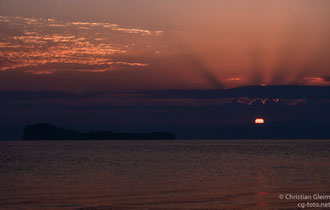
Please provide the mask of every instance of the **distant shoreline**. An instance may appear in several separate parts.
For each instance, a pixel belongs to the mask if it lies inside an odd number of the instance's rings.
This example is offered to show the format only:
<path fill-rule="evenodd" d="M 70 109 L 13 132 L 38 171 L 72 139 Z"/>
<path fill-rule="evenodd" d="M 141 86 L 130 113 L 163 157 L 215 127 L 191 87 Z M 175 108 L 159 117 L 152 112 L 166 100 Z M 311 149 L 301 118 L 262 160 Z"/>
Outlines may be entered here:
<path fill-rule="evenodd" d="M 76 140 L 80 141 L 87 140 L 101 140 L 105 141 L 116 140 L 171 140 L 175 139 L 175 134 L 168 132 L 161 132 L 139 133 L 132 133 L 134 132 L 126 133 L 119 133 L 110 131 L 88 132 L 82 132 L 61 128 L 54 125 L 48 124 L 37 124 L 33 125 L 27 125 L 24 131 L 23 140 L 33 140 L 37 141 L 52 140 L 58 140 L 69 141 Z"/>

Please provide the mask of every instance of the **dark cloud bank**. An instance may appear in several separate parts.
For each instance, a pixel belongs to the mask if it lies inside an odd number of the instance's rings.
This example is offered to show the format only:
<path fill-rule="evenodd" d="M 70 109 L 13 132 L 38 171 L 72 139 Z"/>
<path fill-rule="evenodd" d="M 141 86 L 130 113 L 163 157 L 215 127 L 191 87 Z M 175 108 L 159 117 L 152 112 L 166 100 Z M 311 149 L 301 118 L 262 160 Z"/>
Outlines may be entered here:
<path fill-rule="evenodd" d="M 178 138 L 196 138 L 215 139 L 219 137 L 219 126 L 230 125 L 253 124 L 255 117 L 263 117 L 267 123 L 276 123 L 281 122 L 291 124 L 295 122 L 312 124 L 316 129 L 320 123 L 324 125 L 330 123 L 330 111 L 329 107 L 330 97 L 330 87 L 296 86 L 268 86 L 264 87 L 246 87 L 230 89 L 212 90 L 179 90 L 145 91 L 133 94 L 121 93 L 114 94 L 106 93 L 73 93 L 48 91 L 40 92 L 14 91 L 0 91 L 0 139 L 20 139 L 24 128 L 27 124 L 40 123 L 50 123 L 60 126 L 85 131 L 96 130 L 110 130 L 120 132 L 132 132 L 170 131 L 175 133 Z M 268 100 L 263 103 L 258 99 L 251 104 L 244 104 L 234 100 L 230 103 L 208 103 L 209 99 L 215 101 L 225 98 L 231 99 L 241 97 L 258 98 L 262 99 L 266 98 L 283 99 L 279 101 Z M 194 104 L 181 104 L 176 102 L 190 99 L 199 101 L 198 105 Z M 301 99 L 296 105 L 285 104 L 285 100 L 294 100 Z M 159 100 L 161 102 L 153 103 L 149 100 Z M 112 103 L 123 100 L 121 104 Z M 126 102 L 127 98 L 131 101 Z"/>
<path fill-rule="evenodd" d="M 177 90 L 155 91 L 148 91 L 144 92 L 145 97 L 146 96 L 158 98 L 183 98 L 202 99 L 206 99 L 235 98 L 239 97 L 258 98 L 284 99 L 330 99 L 330 86 L 252 86 L 248 87 L 242 87 L 229 89 L 209 90 Z"/>

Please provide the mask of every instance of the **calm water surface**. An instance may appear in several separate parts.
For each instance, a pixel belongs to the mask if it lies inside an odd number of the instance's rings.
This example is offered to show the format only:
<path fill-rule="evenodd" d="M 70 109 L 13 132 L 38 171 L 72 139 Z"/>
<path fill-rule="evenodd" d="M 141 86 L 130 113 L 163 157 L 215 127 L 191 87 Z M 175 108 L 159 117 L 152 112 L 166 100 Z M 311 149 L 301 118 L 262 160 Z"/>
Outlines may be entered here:
<path fill-rule="evenodd" d="M 0 208 L 7 209 L 27 208 L 52 209 L 60 208 L 73 209 L 85 208 L 106 209 L 113 208 L 126 209 L 146 209 L 150 208 L 185 209 L 197 208 L 206 209 L 289 209 L 296 208 L 299 201 L 293 200 L 279 200 L 279 194 L 312 194 L 317 193 L 330 194 L 330 141 L 281 141 L 159 141 L 65 142 L 0 142 Z"/>

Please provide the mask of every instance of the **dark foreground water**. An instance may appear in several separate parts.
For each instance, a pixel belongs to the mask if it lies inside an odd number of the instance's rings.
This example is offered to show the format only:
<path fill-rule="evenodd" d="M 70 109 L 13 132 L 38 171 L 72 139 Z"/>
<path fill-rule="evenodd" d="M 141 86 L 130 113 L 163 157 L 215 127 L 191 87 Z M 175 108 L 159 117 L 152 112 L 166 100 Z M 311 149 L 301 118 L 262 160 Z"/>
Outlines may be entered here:
<path fill-rule="evenodd" d="M 88 142 L 47 142 L 0 142 L 0 208 L 9 209 L 26 208 L 53 209 L 60 208 L 75 209 L 92 207 L 96 209 L 146 209 L 151 208 L 184 209 L 198 208 L 205 209 L 288 209 L 297 208 L 298 203 L 307 202 L 295 199 L 279 199 L 280 195 L 295 194 L 299 195 L 330 194 L 330 141 L 156 141 Z M 325 199 L 312 202 L 324 203 L 330 201 Z"/>

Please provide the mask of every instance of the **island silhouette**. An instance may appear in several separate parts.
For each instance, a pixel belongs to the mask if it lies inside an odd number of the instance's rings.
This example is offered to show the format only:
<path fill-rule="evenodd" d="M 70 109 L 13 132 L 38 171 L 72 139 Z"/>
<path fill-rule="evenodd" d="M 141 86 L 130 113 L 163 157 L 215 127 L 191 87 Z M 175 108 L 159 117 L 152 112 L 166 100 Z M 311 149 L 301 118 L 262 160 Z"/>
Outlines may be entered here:
<path fill-rule="evenodd" d="M 132 133 L 134 132 L 126 133 L 119 133 L 110 131 L 88 132 L 90 133 L 85 132 L 81 132 L 73 130 L 61 128 L 51 124 L 39 123 L 40 124 L 30 125 L 26 126 L 24 131 L 23 140 L 166 140 L 171 140 L 175 139 L 175 135 L 170 132 L 161 132 L 139 133 Z"/>

